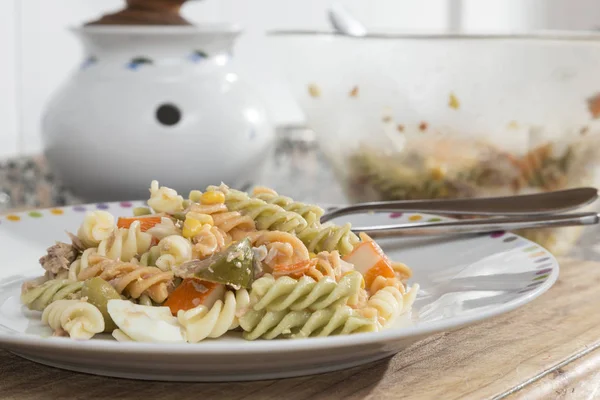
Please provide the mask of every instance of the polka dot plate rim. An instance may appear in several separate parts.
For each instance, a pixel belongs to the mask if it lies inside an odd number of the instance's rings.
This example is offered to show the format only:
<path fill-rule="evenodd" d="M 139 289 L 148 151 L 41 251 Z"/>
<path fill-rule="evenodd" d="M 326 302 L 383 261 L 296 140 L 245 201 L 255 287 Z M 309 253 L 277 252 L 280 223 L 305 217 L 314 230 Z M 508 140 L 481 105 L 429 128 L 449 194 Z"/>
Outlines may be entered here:
<path fill-rule="evenodd" d="M 381 332 L 299 340 L 244 341 L 236 334 L 195 344 L 119 343 L 104 335 L 89 341 L 77 341 L 49 336 L 48 330 L 35 322 L 40 317 L 22 309 L 19 300 L 20 286 L 25 279 L 42 274 L 37 259 L 57 240 L 67 241 L 65 230 L 75 232 L 86 211 L 105 210 L 117 216 L 130 216 L 133 207 L 144 205 L 143 200 L 79 205 L 17 212 L 0 216 L 0 251 L 12 262 L 0 265 L 0 346 L 34 361 L 66 369 L 116 377 L 181 381 L 221 381 L 267 379 L 298 376 L 347 368 L 390 356 L 426 336 L 478 322 L 513 310 L 530 302 L 550 288 L 558 278 L 559 266 L 555 258 L 541 246 L 510 232 L 499 232 L 456 238 L 417 238 L 387 239 L 379 242 L 391 259 L 407 263 L 415 274 L 408 284 L 418 283 L 421 287 L 412 316 L 404 316 L 392 327 Z M 447 219 L 436 215 L 408 213 L 377 213 L 343 217 L 354 225 L 434 222 Z M 265 362 L 256 365 L 257 356 Z"/>

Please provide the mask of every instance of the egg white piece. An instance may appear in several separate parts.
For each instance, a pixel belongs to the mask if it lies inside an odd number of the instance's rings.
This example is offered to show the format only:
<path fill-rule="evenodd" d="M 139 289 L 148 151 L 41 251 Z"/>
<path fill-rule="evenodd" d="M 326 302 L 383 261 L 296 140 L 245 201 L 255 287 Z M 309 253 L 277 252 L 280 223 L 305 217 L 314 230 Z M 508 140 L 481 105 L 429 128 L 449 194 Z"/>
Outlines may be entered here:
<path fill-rule="evenodd" d="M 111 317 L 122 333 L 132 340 L 142 342 L 185 342 L 181 327 L 178 322 L 177 318 L 172 315 L 168 307 L 159 307 L 147 306 L 135 304 L 127 300 L 121 300 L 113 299 L 108 302 L 107 308 Z"/>

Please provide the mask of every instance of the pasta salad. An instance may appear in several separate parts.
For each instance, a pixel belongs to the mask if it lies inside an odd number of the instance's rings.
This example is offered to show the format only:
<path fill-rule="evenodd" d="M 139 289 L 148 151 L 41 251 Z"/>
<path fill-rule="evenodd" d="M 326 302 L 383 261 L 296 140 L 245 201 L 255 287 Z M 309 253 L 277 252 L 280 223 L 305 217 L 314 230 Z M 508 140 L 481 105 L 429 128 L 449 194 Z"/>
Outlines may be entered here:
<path fill-rule="evenodd" d="M 258 187 L 250 194 L 232 189 L 223 184 L 209 187 L 203 192 L 194 189 L 186 200 L 174 190 L 152 181 L 148 206 L 135 208 L 131 217 L 116 218 L 106 211 L 98 210 L 86 214 L 76 234 L 69 233 L 70 243 L 56 242 L 39 261 L 46 274 L 23 284 L 21 301 L 28 309 L 40 311 L 42 321 L 54 330 L 54 334 L 84 340 L 104 332 L 109 333 L 118 341 L 197 343 L 206 339 L 220 337 L 230 331 L 239 331 L 246 340 L 285 338 L 292 339 L 378 331 L 390 326 L 398 316 L 411 310 L 419 285 L 406 283 L 413 273 L 405 264 L 391 261 L 377 244 L 365 234 L 355 235 L 349 225 L 320 224 L 324 212 L 319 206 L 297 202 L 268 188 Z"/>

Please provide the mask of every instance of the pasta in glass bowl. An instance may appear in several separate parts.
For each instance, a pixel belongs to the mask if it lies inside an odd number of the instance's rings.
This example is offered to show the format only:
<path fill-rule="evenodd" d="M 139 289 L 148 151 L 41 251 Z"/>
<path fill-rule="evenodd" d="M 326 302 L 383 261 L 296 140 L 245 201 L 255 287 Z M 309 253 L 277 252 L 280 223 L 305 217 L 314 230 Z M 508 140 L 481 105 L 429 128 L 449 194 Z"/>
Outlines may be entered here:
<path fill-rule="evenodd" d="M 600 66 L 600 35 L 596 32 L 552 32 L 524 35 L 459 35 L 374 32 L 362 37 L 349 37 L 328 32 L 280 31 L 270 34 L 276 53 L 287 76 L 290 88 L 344 187 L 351 202 L 389 200 L 474 197 L 531 193 L 582 186 L 597 186 L 600 139 L 600 77 L 596 72 Z M 579 228 L 521 232 L 558 255 L 568 252 L 583 230 Z"/>
<path fill-rule="evenodd" d="M 240 331 L 246 340 L 285 338 L 294 339 L 379 331 L 389 326 L 401 315 L 409 312 L 419 289 L 419 284 L 406 285 L 413 272 L 405 264 L 391 261 L 377 244 L 366 235 L 355 236 L 348 224 L 340 226 L 318 222 L 324 210 L 317 206 L 298 202 L 260 186 L 251 195 L 225 186 L 210 186 L 203 192 L 195 190 L 185 199 L 174 190 L 152 181 L 148 206 L 134 208 L 132 216 L 115 219 L 111 213 L 101 210 L 87 212 L 76 234 L 70 234 L 70 243 L 57 242 L 39 259 L 45 275 L 22 284 L 21 303 L 31 310 L 42 311 L 41 321 L 50 326 L 56 335 L 85 340 L 103 332 L 110 333 L 117 341 L 196 343 L 209 338 L 218 338 L 232 330 Z"/>

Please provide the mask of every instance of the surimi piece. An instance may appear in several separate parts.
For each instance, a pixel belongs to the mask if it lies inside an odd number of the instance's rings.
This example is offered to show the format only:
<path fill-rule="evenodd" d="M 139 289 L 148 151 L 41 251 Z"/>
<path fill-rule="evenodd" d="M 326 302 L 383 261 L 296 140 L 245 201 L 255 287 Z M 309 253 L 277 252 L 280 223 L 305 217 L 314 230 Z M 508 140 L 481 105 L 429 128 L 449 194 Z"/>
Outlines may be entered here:
<path fill-rule="evenodd" d="M 353 264 L 356 270 L 363 274 L 367 287 L 370 287 L 372 283 L 379 275 L 388 278 L 392 278 L 396 276 L 391 262 L 377 243 L 371 240 L 369 241 L 365 241 L 356 246 L 352 252 L 343 258 L 343 260 Z"/>

